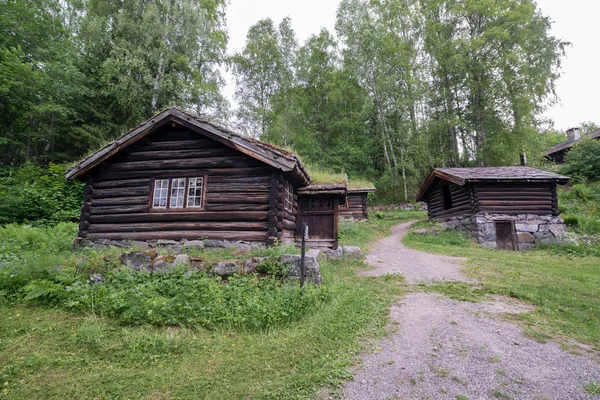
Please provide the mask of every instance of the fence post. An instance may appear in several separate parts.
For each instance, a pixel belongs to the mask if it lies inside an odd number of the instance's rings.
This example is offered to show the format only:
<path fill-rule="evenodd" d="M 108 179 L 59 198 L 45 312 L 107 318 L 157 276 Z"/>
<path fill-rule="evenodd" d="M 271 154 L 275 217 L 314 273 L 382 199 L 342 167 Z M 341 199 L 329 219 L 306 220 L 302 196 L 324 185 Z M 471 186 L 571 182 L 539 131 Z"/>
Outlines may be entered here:
<path fill-rule="evenodd" d="M 301 253 L 300 278 L 300 286 L 302 287 L 304 286 L 305 274 L 305 243 L 308 237 L 308 227 L 306 223 L 302 223 L 302 232 Z"/>

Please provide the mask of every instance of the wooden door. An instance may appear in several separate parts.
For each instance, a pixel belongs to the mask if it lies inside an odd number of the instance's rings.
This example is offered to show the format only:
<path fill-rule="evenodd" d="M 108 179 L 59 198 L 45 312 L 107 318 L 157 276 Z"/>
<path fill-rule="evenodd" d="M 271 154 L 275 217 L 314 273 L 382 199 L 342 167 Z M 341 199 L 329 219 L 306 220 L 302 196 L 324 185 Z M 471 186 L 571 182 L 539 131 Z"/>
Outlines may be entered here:
<path fill-rule="evenodd" d="M 317 242 L 317 244 L 337 247 L 337 226 L 338 208 L 339 200 L 337 196 L 331 195 L 306 195 L 299 198 L 300 212 L 300 220 L 297 224 L 297 232 L 300 236 L 303 223 L 307 223 L 309 233 L 308 237 L 309 241 Z"/>
<path fill-rule="evenodd" d="M 508 250 L 515 250 L 515 238 L 513 225 L 511 221 L 499 221 L 495 222 L 496 236 L 497 249 Z"/>

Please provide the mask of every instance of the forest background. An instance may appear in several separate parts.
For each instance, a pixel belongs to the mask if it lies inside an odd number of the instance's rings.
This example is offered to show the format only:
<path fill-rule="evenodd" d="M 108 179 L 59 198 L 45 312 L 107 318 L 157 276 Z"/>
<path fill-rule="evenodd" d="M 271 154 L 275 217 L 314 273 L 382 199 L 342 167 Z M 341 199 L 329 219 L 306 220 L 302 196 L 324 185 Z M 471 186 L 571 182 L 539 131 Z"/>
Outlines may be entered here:
<path fill-rule="evenodd" d="M 171 104 L 226 125 L 239 132 L 293 150 L 312 168 L 347 173 L 350 178 L 368 178 L 378 186 L 374 201 L 382 203 L 413 200 L 419 184 L 432 167 L 517 165 L 523 152 L 532 166 L 543 165 L 542 151 L 566 138 L 563 133 L 552 131 L 541 113 L 557 100 L 554 88 L 569 43 L 550 35 L 551 20 L 542 14 L 534 0 L 342 0 L 338 9 L 335 33 L 324 29 L 299 44 L 288 17 L 280 21 L 260 20 L 249 29 L 244 48 L 239 53 L 227 54 L 226 0 L 7 0 L 0 3 L 0 193 L 7 200 L 0 205 L 0 223 L 36 219 L 35 212 L 51 220 L 76 219 L 80 187 L 63 181 L 64 168 Z M 235 108 L 223 95 L 225 68 L 235 77 Z M 583 131 L 597 128 L 593 123 L 582 123 Z M 74 204 L 74 212 L 63 204 Z"/>

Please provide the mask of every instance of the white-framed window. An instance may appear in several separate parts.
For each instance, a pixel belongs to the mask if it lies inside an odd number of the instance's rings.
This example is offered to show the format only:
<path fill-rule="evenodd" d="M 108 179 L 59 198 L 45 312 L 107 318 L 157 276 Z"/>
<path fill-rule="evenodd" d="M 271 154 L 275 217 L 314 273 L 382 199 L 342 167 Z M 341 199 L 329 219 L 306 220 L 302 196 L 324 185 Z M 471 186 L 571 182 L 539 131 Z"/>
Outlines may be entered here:
<path fill-rule="evenodd" d="M 284 204 L 284 208 L 286 211 L 293 212 L 293 208 L 294 194 L 293 187 L 289 182 L 285 181 L 284 188 L 284 198 L 283 202 Z"/>
<path fill-rule="evenodd" d="M 187 207 L 202 207 L 202 203 L 203 197 L 202 199 L 203 187 L 203 177 L 198 177 L 196 178 L 190 178 L 189 180 L 187 202 Z"/>
<path fill-rule="evenodd" d="M 186 178 L 171 179 L 171 191 L 170 204 L 170 208 L 183 208 L 185 197 Z"/>
<path fill-rule="evenodd" d="M 161 179 L 155 181 L 154 187 L 153 200 L 152 204 L 154 208 L 166 208 L 167 206 L 168 193 L 169 181 L 168 179 Z"/>
<path fill-rule="evenodd" d="M 194 177 L 190 178 L 182 178 L 160 179 L 154 180 L 153 196 L 151 203 L 153 209 L 202 209 L 204 206 L 204 194 L 206 179 L 205 177 Z"/>

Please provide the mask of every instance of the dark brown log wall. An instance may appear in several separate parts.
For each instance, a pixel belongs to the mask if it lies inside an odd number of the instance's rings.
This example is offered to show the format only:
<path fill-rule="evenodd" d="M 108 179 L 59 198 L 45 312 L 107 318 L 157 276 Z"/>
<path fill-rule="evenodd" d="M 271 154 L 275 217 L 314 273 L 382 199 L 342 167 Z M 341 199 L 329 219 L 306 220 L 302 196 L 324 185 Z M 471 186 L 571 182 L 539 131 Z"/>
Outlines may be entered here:
<path fill-rule="evenodd" d="M 347 193 L 347 206 L 344 208 L 340 207 L 339 214 L 342 217 L 351 217 L 357 219 L 368 219 L 367 206 L 367 193 Z"/>
<path fill-rule="evenodd" d="M 203 238 L 258 241 L 263 242 L 272 235 L 280 239 L 287 230 L 294 230 L 293 217 L 283 214 L 283 173 L 222 144 L 205 138 L 180 126 L 164 128 L 153 133 L 95 169 L 88 176 L 85 187 L 79 236 L 85 238 L 129 239 L 138 240 L 171 239 L 194 239 Z M 150 201 L 153 179 L 206 176 L 205 206 L 204 210 L 159 210 L 151 208 Z"/>
<path fill-rule="evenodd" d="M 556 184 L 552 183 L 499 183 L 497 184 L 474 184 L 475 206 L 478 212 L 506 214 L 514 215 L 521 214 L 554 215 L 558 215 L 558 208 L 556 192 Z"/>
<path fill-rule="evenodd" d="M 435 219 L 446 218 L 456 216 L 464 215 L 472 212 L 473 203 L 471 189 L 470 185 L 466 185 L 462 186 L 454 184 L 448 184 L 452 200 L 452 208 L 448 209 L 444 209 L 444 204 L 442 192 L 442 187 L 448 183 L 446 182 L 441 182 L 431 189 L 431 193 L 427 202 L 428 206 L 428 214 L 430 218 Z"/>

